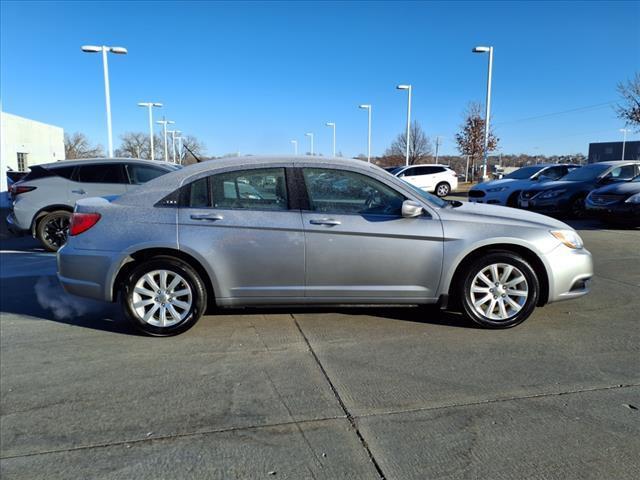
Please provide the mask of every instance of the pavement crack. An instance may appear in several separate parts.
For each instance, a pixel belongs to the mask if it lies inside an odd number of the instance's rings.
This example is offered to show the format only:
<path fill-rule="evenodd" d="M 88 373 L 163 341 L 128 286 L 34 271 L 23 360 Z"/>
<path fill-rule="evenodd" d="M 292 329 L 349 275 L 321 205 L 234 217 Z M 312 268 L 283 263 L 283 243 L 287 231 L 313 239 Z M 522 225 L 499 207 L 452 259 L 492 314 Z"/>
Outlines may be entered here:
<path fill-rule="evenodd" d="M 380 480 L 386 480 L 386 477 L 363 435 L 360 431 L 356 422 L 355 418 L 348 409 L 323 365 L 315 352 L 306 335 L 302 329 L 294 315 L 290 314 L 297 328 L 305 342 L 308 349 L 322 373 L 339 405 L 357 436 L 359 441 L 377 472 Z"/>

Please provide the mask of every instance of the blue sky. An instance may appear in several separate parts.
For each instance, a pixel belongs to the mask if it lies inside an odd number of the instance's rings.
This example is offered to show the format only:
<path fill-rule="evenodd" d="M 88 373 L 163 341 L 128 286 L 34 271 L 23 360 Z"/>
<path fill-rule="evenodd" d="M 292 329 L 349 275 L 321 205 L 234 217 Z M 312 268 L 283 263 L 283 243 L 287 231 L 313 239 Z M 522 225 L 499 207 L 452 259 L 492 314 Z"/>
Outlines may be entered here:
<path fill-rule="evenodd" d="M 0 84 L 3 110 L 87 134 L 93 142 L 107 145 L 101 58 L 80 52 L 81 44 L 122 45 L 130 50 L 127 56 L 109 55 L 114 139 L 127 130 L 147 131 L 146 111 L 135 105 L 140 101 L 160 101 L 166 106 L 154 113 L 176 121 L 176 127 L 205 141 L 209 154 L 240 153 L 290 153 L 290 139 L 297 139 L 302 149 L 309 144 L 304 132 L 315 132 L 316 150 L 329 155 L 331 148 L 331 130 L 323 124 L 336 121 L 338 150 L 350 156 L 366 152 L 366 113 L 356 107 L 361 103 L 373 104 L 372 154 L 381 154 L 405 125 L 406 93 L 394 90 L 397 83 L 413 84 L 413 114 L 430 137 L 442 136 L 442 154 L 455 154 L 454 136 L 462 120 L 462 113 L 469 101 L 484 102 L 487 56 L 470 53 L 473 45 L 494 45 L 493 117 L 503 153 L 558 154 L 586 152 L 590 141 L 619 140 L 622 125 L 607 102 L 617 101 L 616 84 L 640 70 L 640 2 L 376 2 L 215 3 L 211 2 L 1 2 Z M 534 119 L 529 118 L 576 109 L 582 110 Z"/>

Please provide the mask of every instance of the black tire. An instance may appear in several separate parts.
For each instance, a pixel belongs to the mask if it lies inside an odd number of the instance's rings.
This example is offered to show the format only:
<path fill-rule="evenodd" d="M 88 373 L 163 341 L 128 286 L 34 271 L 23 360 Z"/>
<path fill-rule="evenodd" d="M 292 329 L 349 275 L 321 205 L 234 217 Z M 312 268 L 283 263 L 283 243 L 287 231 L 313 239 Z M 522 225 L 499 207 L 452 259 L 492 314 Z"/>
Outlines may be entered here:
<path fill-rule="evenodd" d="M 520 192 L 521 191 L 514 191 L 508 198 L 506 204 L 506 206 L 514 208 L 518 208 L 518 200 Z"/>
<path fill-rule="evenodd" d="M 458 293 L 463 312 L 467 318 L 483 327 L 496 329 L 513 327 L 525 321 L 533 312 L 538 302 L 540 287 L 538 278 L 534 270 L 525 259 L 512 252 L 506 251 L 492 251 L 473 261 L 467 266 L 460 278 L 460 285 Z M 479 312 L 474 305 L 471 290 L 475 277 L 484 269 L 494 264 L 504 264 L 514 267 L 524 276 L 528 290 L 528 295 L 521 306 L 518 312 L 503 319 L 493 319 Z M 499 299 L 496 295 L 492 299 Z"/>
<path fill-rule="evenodd" d="M 68 235 L 71 213 L 63 210 L 58 210 L 49 213 L 39 220 L 36 227 L 36 237 L 47 251 L 55 252 L 66 243 Z"/>
<path fill-rule="evenodd" d="M 441 182 L 437 184 L 435 188 L 435 192 L 438 197 L 443 197 L 447 196 L 451 192 L 451 188 L 449 184 L 446 182 Z"/>
<path fill-rule="evenodd" d="M 137 265 L 130 271 L 124 280 L 121 289 L 121 302 L 125 315 L 135 328 L 148 335 L 161 337 L 177 335 L 193 327 L 206 311 L 207 303 L 207 291 L 204 283 L 200 276 L 190 265 L 173 257 L 163 256 L 153 258 Z M 134 290 L 137 282 L 148 273 L 161 270 L 179 275 L 189 287 L 191 294 L 191 303 L 189 308 L 185 310 L 185 317 L 170 326 L 159 326 L 151 324 L 139 316 L 134 307 Z M 155 303 L 150 305 L 150 310 L 156 307 Z M 152 314 L 151 320 L 156 321 Z M 166 303 L 171 303 L 171 299 Z"/>
<path fill-rule="evenodd" d="M 568 217 L 572 219 L 582 219 L 586 217 L 585 201 L 586 195 L 582 194 L 578 195 L 572 199 L 569 205 Z"/>

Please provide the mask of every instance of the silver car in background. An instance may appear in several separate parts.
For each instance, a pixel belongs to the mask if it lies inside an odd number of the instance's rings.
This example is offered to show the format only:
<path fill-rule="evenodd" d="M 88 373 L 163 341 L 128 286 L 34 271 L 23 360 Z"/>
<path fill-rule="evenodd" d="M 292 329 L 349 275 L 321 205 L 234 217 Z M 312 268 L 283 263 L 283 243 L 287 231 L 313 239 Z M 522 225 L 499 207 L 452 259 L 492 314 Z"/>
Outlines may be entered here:
<path fill-rule="evenodd" d="M 95 198 L 78 201 L 71 222 L 69 242 L 58 251 L 58 277 L 68 293 L 111 302 L 120 298 L 126 315 L 137 328 L 151 335 L 164 336 L 184 332 L 202 316 L 208 304 L 224 307 L 276 305 L 367 304 L 437 304 L 460 308 L 467 317 L 485 327 L 500 328 L 515 326 L 530 316 L 536 306 L 586 295 L 593 272 L 591 256 L 575 231 L 562 222 L 538 214 L 490 205 L 445 201 L 412 186 L 377 167 L 361 161 L 310 157 L 248 157 L 202 163 L 162 176 L 116 199 Z"/>

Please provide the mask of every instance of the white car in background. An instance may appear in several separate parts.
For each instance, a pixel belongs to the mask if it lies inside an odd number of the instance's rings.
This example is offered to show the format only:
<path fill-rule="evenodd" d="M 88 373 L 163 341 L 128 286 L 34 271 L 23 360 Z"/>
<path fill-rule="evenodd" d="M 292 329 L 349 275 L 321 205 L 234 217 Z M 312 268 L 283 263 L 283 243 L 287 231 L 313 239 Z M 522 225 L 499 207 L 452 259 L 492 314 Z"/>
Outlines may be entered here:
<path fill-rule="evenodd" d="M 458 180 L 456 172 L 448 166 L 439 164 L 421 164 L 421 165 L 390 167 L 386 168 L 387 171 L 397 177 L 427 192 L 434 193 L 439 197 L 443 197 L 456 190 L 458 186 Z"/>
<path fill-rule="evenodd" d="M 468 199 L 470 202 L 491 204 L 514 207 L 518 207 L 518 198 L 521 191 L 526 189 L 538 182 L 558 180 L 573 170 L 580 167 L 579 165 L 567 164 L 542 164 L 522 167 L 506 175 L 502 178 L 481 183 L 471 188 L 468 194 Z"/>

